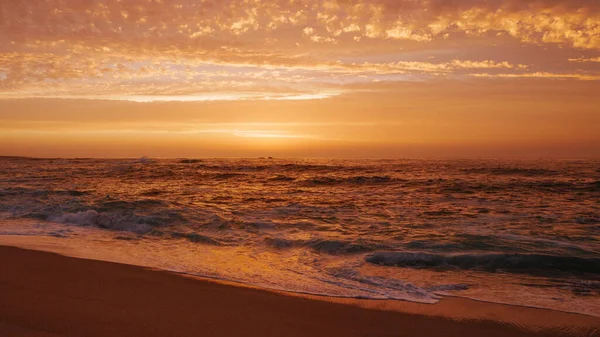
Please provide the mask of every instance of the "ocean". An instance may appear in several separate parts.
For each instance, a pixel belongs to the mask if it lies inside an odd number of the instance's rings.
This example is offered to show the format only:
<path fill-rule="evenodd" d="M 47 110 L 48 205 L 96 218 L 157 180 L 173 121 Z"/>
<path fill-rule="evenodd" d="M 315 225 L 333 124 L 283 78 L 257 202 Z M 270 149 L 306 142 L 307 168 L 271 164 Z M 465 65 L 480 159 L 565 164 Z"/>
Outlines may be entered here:
<path fill-rule="evenodd" d="M 433 304 L 448 295 L 493 302 L 538 307 L 600 316 L 600 160 L 340 160 L 316 159 L 43 159 L 0 157 L 0 244 L 9 237 L 23 237 L 43 243 L 44 249 L 88 258 L 127 263 L 276 290 L 326 296 L 402 300 Z"/>

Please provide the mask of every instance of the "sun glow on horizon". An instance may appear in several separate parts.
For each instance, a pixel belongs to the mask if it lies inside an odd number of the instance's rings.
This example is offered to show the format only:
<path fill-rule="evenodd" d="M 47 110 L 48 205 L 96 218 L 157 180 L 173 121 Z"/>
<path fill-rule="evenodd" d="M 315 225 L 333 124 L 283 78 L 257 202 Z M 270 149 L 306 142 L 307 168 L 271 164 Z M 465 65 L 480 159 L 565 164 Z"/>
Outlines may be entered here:
<path fill-rule="evenodd" d="M 243 131 L 239 130 L 237 131 L 233 131 L 232 134 L 237 137 L 248 138 L 315 138 L 315 136 L 307 135 L 303 135 L 293 134 L 286 131 L 279 131 L 251 130 L 247 130 Z"/>
<path fill-rule="evenodd" d="M 50 0 L 0 2 L 1 30 L 0 41 L 0 154 L 86 153 L 79 145 L 107 157 L 112 153 L 193 155 L 198 148 L 219 154 L 241 156 L 271 147 L 289 155 L 351 156 L 360 154 L 394 157 L 424 153 L 443 156 L 506 155 L 544 156 L 569 155 L 600 156 L 600 112 L 600 2 L 594 0 L 500 1 L 326 0 L 278 1 L 248 0 L 214 1 L 178 0 L 164 1 L 132 0 Z"/>

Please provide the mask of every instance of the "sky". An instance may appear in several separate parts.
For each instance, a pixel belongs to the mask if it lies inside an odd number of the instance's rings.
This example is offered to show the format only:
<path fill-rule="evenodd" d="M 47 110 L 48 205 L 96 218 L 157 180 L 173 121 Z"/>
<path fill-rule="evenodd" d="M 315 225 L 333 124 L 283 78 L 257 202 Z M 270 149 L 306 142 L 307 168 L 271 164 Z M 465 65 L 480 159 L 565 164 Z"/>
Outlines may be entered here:
<path fill-rule="evenodd" d="M 600 0 L 320 0 L 0 0 L 0 155 L 48 157 L 345 157 L 399 158 L 404 157 L 600 157 Z"/>

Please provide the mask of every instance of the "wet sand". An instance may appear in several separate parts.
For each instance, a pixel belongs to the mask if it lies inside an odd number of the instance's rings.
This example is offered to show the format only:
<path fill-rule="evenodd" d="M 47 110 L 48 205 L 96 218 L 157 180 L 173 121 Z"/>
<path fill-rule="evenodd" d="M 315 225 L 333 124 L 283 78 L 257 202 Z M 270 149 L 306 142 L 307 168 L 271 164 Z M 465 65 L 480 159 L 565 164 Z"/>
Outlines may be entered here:
<path fill-rule="evenodd" d="M 445 336 L 600 336 L 600 318 L 539 309 L 523 308 L 452 298 L 442 300 L 439 304 L 429 305 L 390 301 L 321 300 L 317 298 L 296 296 L 198 279 L 142 267 L 62 256 L 58 254 L 0 246 L 0 336 L 33 336 L 37 337 L 78 336 L 146 337 L 159 336 L 359 336 Z"/>

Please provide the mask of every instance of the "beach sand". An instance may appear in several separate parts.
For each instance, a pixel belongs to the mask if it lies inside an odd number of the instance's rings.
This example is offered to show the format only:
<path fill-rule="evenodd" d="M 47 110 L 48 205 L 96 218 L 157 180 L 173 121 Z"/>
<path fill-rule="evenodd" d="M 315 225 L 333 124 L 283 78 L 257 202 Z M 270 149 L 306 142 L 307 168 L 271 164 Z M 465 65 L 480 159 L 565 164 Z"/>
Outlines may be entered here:
<path fill-rule="evenodd" d="M 435 306 L 395 301 L 321 300 L 315 297 L 290 296 L 286 294 L 198 279 L 142 267 L 62 256 L 58 254 L 0 246 L 0 337 L 23 336 L 40 337 L 73 336 L 131 337 L 174 336 L 329 336 L 425 336 L 429 337 L 442 336 L 600 336 L 600 319 L 596 317 L 564 313 L 557 311 L 516 307 L 447 297 Z"/>

